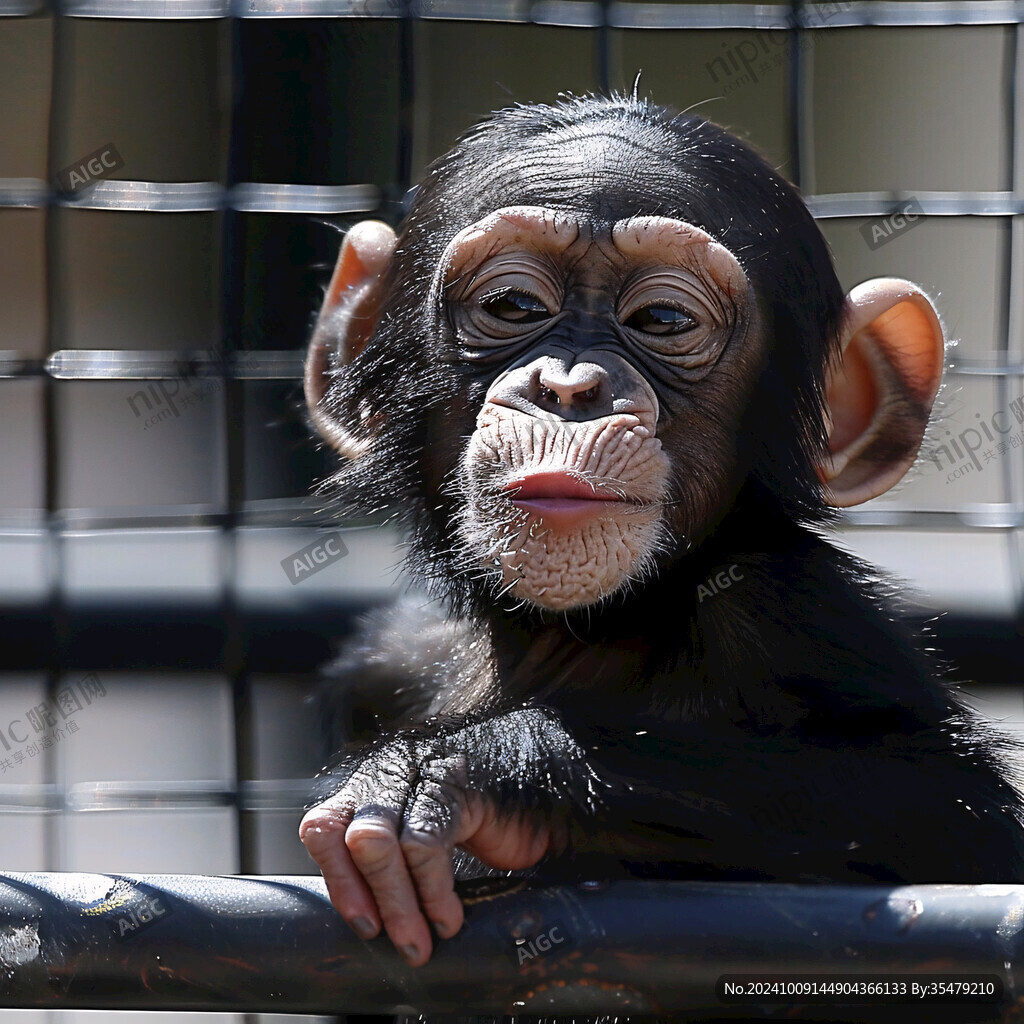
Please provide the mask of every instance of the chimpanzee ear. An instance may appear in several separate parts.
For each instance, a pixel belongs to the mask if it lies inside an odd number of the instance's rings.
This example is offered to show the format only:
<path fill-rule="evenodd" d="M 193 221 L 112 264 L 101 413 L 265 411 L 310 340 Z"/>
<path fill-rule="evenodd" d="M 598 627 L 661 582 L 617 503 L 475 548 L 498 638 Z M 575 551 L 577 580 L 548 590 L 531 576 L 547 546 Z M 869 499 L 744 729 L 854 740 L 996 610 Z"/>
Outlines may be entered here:
<path fill-rule="evenodd" d="M 331 372 L 355 359 L 366 345 L 376 325 L 382 297 L 380 283 L 396 243 L 395 232 L 387 225 L 378 221 L 363 221 L 355 225 L 347 232 L 323 303 L 306 357 L 304 373 L 304 392 L 310 414 L 319 433 L 342 454 L 353 457 L 359 454 L 363 447 L 322 403 L 329 384 Z"/>
<path fill-rule="evenodd" d="M 916 285 L 900 279 L 876 278 L 857 286 L 847 296 L 841 360 L 828 369 L 826 392 L 830 420 L 829 455 L 818 468 L 830 502 L 840 508 L 858 504 L 885 492 L 905 474 L 916 458 L 941 379 L 944 357 L 944 339 L 941 325 L 931 301 Z"/>

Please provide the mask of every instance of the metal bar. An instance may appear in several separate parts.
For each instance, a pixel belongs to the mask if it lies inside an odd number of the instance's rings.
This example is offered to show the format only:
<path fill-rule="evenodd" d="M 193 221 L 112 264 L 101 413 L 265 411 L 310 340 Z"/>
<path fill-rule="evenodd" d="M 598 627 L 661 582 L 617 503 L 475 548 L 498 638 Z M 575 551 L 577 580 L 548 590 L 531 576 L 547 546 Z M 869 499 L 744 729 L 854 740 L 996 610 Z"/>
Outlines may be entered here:
<path fill-rule="evenodd" d="M 803 4 L 798 1 L 794 5 L 791 24 L 788 28 L 789 46 L 787 66 L 788 84 L 787 106 L 789 123 L 787 127 L 793 182 L 804 194 L 811 194 L 816 188 L 815 154 L 813 139 L 813 93 L 814 75 L 812 47 L 804 47 L 805 37 L 802 25 Z"/>
<path fill-rule="evenodd" d="M 914 199 L 920 202 L 923 214 L 942 216 L 1013 216 L 1024 213 L 1024 197 L 1010 192 L 964 192 L 904 191 L 805 195 L 805 201 L 813 216 L 818 219 L 840 217 L 886 216 L 894 211 L 899 203 Z"/>
<path fill-rule="evenodd" d="M 221 526 L 226 521 L 223 509 L 211 504 L 66 509 L 54 513 L 55 529 L 77 533 L 108 530 L 148 531 L 169 529 L 182 531 Z M 845 525 L 896 525 L 947 531 L 967 527 L 1024 528 L 1024 510 L 1013 503 L 985 503 L 982 507 L 968 510 L 922 510 L 891 508 L 850 508 L 837 511 L 837 521 Z M 316 497 L 248 500 L 241 510 L 241 521 L 247 526 L 325 529 L 333 521 L 325 518 L 323 501 Z M 19 518 L 16 513 L 0 516 L 0 543 L 9 536 L 34 537 L 42 542 L 47 532 L 37 526 L 38 520 Z M 343 529 L 380 529 L 380 523 L 363 519 L 344 522 Z M 381 566 L 382 581 L 378 589 L 382 592 L 391 584 L 385 578 L 393 566 L 389 563 Z M 998 511 L 994 518 L 986 516 L 983 510 L 990 504 Z"/>
<path fill-rule="evenodd" d="M 811 977 L 821 983 L 848 983 L 884 976 L 890 984 L 886 998 L 844 995 L 811 1008 L 833 1020 L 998 1020 L 1011 1011 L 1023 983 L 1021 918 L 1024 886 L 832 887 L 742 883 L 642 882 L 591 883 L 546 887 L 507 878 L 468 885 L 466 925 L 456 937 L 440 944 L 428 966 L 407 968 L 385 939 L 360 942 L 332 910 L 319 877 L 127 876 L 43 873 L 0 875 L 0 1004 L 13 1007 L 224 1010 L 283 1012 L 519 1014 L 687 1014 L 705 1017 L 736 1016 L 744 1005 L 722 1000 L 722 976 Z M 912 983 L 935 977 L 984 979 L 987 999 L 909 999 Z M 892 986 L 905 985 L 907 999 L 895 996 Z"/>
<path fill-rule="evenodd" d="M 19 352 L 0 351 L 0 377 L 47 376 L 61 380 L 135 380 L 139 381 L 208 379 L 253 380 L 302 380 L 304 353 L 300 350 L 252 350 L 228 352 L 216 349 L 171 351 L 128 349 L 107 350 L 89 349 L 58 349 L 44 360 L 22 358 Z M 962 358 L 947 367 L 947 374 L 996 377 L 1024 377 L 1024 362 L 1012 362 L 1004 355 L 997 359 L 974 360 Z"/>
<path fill-rule="evenodd" d="M 401 0 L 182 0 L 63 0 L 62 13 L 72 16 L 103 18 L 171 19 L 214 18 L 306 18 L 319 17 L 400 18 Z M 1013 24 L 1024 20 L 1023 0 L 836 0 L 806 4 L 808 24 L 835 27 L 867 25 L 890 26 Z M 611 23 L 616 27 L 642 29 L 786 28 L 790 8 L 789 4 L 743 3 L 663 3 L 628 0 L 610 5 Z M 419 17 L 522 23 L 531 21 L 562 26 L 595 25 L 599 4 L 580 0 L 538 0 L 536 14 L 524 0 L 424 0 Z M 0 16 L 25 15 L 41 9 L 44 4 L 30 0 L 0 0 Z"/>
<path fill-rule="evenodd" d="M 380 187 L 369 184 L 332 186 L 245 182 L 226 188 L 214 182 L 139 182 L 115 180 L 97 182 L 81 195 L 60 197 L 50 192 L 43 180 L 0 178 L 0 208 L 30 208 L 51 205 L 71 208 L 150 213 L 213 212 L 230 208 L 245 213 L 280 213 L 329 215 L 347 213 L 369 213 L 380 207 L 383 197 Z M 901 191 L 804 195 L 805 201 L 815 218 L 886 216 L 901 202 L 913 197 L 922 205 L 922 212 L 928 215 L 1010 217 L 1024 214 L 1024 194 L 1008 191 L 969 192 Z"/>
<path fill-rule="evenodd" d="M 1024 19 L 1024 2 L 1020 0 L 954 0 L 950 2 L 935 0 L 831 0 L 824 2 L 802 4 L 802 24 L 812 28 L 835 28 L 866 25 L 881 26 L 922 26 L 990 24 L 1014 24 Z M 612 5 L 610 20 L 615 27 L 637 29 L 714 29 L 727 28 L 786 29 L 792 4 L 680 3 L 671 4 L 638 0 L 621 0 Z"/>

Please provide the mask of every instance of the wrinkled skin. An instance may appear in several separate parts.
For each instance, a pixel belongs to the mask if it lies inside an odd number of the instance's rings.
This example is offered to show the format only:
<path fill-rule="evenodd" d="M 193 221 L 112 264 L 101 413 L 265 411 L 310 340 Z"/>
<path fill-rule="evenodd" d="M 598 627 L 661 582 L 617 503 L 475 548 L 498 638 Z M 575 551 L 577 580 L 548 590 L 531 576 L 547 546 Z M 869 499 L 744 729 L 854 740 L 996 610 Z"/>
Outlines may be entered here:
<path fill-rule="evenodd" d="M 733 256 L 697 228 L 666 218 L 630 218 L 603 232 L 549 210 L 521 207 L 498 211 L 455 237 L 445 254 L 445 295 L 464 359 L 482 363 L 499 351 L 503 366 L 489 386 L 462 461 L 458 539 L 466 562 L 499 567 L 501 591 L 556 612 L 591 604 L 650 574 L 657 554 L 671 546 L 670 537 L 690 533 L 687 522 L 669 524 L 670 462 L 657 435 L 660 406 L 655 390 L 633 362 L 653 361 L 695 380 L 703 379 L 721 357 L 728 365 L 742 347 L 724 353 L 729 337 L 742 332 L 748 300 L 748 283 Z M 609 347 L 605 323 L 619 321 L 620 351 Z M 535 309 L 521 310 L 501 290 L 522 301 L 528 296 Z M 699 522 L 712 519 L 710 508 L 690 512 Z M 683 303 L 689 310 L 679 331 L 667 317 L 683 317 Z M 646 323 L 652 309 L 667 322 Z M 722 501 L 721 493 L 709 492 L 708 504 Z"/>
<path fill-rule="evenodd" d="M 564 825 L 552 819 L 542 823 L 519 814 L 501 813 L 496 803 L 472 788 L 473 777 L 505 772 L 505 786 L 524 789 L 556 750 L 561 786 L 583 788 L 594 783 L 578 746 L 553 720 L 539 711 L 520 710 L 482 727 L 467 726 L 431 743 L 407 737 L 384 742 L 371 757 L 358 760 L 343 789 L 305 816 L 301 838 L 325 875 L 331 900 L 361 938 L 372 938 L 384 925 L 403 956 L 414 966 L 426 962 L 432 946 L 428 920 L 441 938 L 453 936 L 462 925 L 464 911 L 453 887 L 452 856 L 456 846 L 494 868 L 513 870 L 532 867 L 550 850 L 564 844 Z M 495 765 L 469 764 L 466 752 L 478 746 L 491 751 Z"/>

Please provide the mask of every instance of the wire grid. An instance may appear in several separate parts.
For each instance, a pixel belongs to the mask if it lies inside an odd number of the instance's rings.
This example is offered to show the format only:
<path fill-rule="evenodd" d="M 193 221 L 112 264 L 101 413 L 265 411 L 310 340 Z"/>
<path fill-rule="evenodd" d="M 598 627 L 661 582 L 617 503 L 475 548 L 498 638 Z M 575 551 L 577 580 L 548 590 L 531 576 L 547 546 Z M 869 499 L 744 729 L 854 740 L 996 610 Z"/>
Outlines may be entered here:
<path fill-rule="evenodd" d="M 605 90 L 609 83 L 609 29 L 724 29 L 828 31 L 854 26 L 1016 25 L 1017 53 L 1010 108 L 1020 110 L 1024 99 L 1020 62 L 1024 1 L 937 3 L 718 4 L 500 0 L 211 0 L 67 0 L 51 8 L 39 3 L 0 0 L 0 16 L 30 15 L 52 9 L 60 18 L 259 19 L 306 17 L 399 20 L 401 121 L 392 126 L 398 138 L 395 180 L 343 185 L 237 181 L 174 182 L 103 180 L 81 195 L 58 194 L 51 181 L 0 178 L 0 208 L 46 207 L 163 214 L 198 212 L 332 216 L 372 214 L 409 188 L 414 42 L 409 28 L 415 20 L 500 22 L 589 29 L 594 35 L 598 76 Z M 62 298 L 50 273 L 50 352 L 44 359 L 26 359 L 22 353 L 0 353 L 0 377 L 35 377 L 45 381 L 46 520 L 51 565 L 49 609 L 54 639 L 47 666 L 49 697 L 56 697 L 68 666 L 65 651 L 70 613 L 60 595 L 65 568 L 63 538 L 66 530 L 175 525 L 220 528 L 224 537 L 221 662 L 232 683 L 238 780 L 254 778 L 249 736 L 250 707 L 249 658 L 231 583 L 237 571 L 236 530 L 256 517 L 261 523 L 291 527 L 310 520 L 314 504 L 301 498 L 252 505 L 242 490 L 244 444 L 238 381 L 299 381 L 303 353 L 293 350 L 245 350 L 230 325 L 225 331 L 227 353 L 193 352 L 190 372 L 223 380 L 227 497 L 222 507 L 200 510 L 163 506 L 118 513 L 94 509 L 70 511 L 59 505 L 54 385 L 58 381 L 167 380 L 181 374 L 180 353 L 57 349 L 55 327 Z M 1010 148 L 1012 190 L 985 192 L 914 192 L 926 216 L 1007 217 L 1013 225 L 1008 272 L 1005 360 L 956 366 L 954 373 L 1020 382 L 1024 368 L 1012 359 L 1010 339 L 1024 337 L 1024 236 L 1019 216 L 1024 213 L 1024 142 L 1015 134 Z M 813 181 L 810 111 L 804 88 L 803 48 L 791 46 L 788 68 L 794 162 L 788 176 Z M 958 522 L 1007 529 L 1024 527 L 1024 510 L 1018 503 L 976 513 L 851 512 L 852 523 Z M 900 197 L 880 192 L 809 195 L 808 204 L 818 218 L 886 216 Z M 239 863 L 242 871 L 252 870 L 251 835 L 244 812 L 267 802 L 268 793 L 241 785 L 237 791 L 207 793 L 211 805 L 230 803 L 238 809 Z M 228 316 L 237 303 L 237 250 L 226 222 L 223 289 Z M 64 68 L 58 42 L 51 121 L 51 147 L 66 127 L 62 96 Z M 59 238 L 50 232 L 48 266 L 54 271 Z M 245 70 L 234 47 L 232 75 L 236 85 Z M 50 795 L 52 806 L 64 806 L 62 793 Z M 174 798 L 152 790 L 150 798 Z"/>
<path fill-rule="evenodd" d="M 821 32 L 856 26 L 1020 25 L 1024 20 L 1024 0 L 941 2 L 877 2 L 870 0 L 809 4 L 587 2 L 583 0 L 167 0 L 66 0 L 52 7 L 61 18 L 193 19 L 356 18 L 395 20 L 469 20 L 595 29 L 598 72 L 602 88 L 608 89 L 609 29 L 712 29 L 735 28 Z M 413 45 L 410 32 L 399 36 L 403 122 L 393 126 L 401 141 L 395 181 L 345 185 L 236 181 L 165 182 L 121 180 L 98 181 L 83 195 L 57 194 L 51 182 L 32 179 L 0 179 L 0 209 L 41 207 L 160 213 L 232 211 L 241 214 L 306 214 L 314 216 L 373 214 L 387 198 L 409 187 Z M 46 380 L 172 380 L 181 374 L 180 352 L 59 350 L 54 343 L 46 359 L 30 359 L 17 352 L 0 352 L 0 377 L 40 377 Z M 227 353 L 191 352 L 191 373 L 231 380 L 299 380 L 303 353 L 296 350 L 244 352 L 227 325 Z M 1015 132 L 1012 147 L 1012 191 L 914 193 L 924 215 L 1011 218 L 1024 213 L 1022 142 Z M 812 151 L 810 113 L 805 95 L 802 48 L 794 44 L 789 57 L 792 161 L 788 175 L 800 185 Z M 887 191 L 806 196 L 813 214 L 821 219 L 886 216 L 900 197 Z M 233 526 L 245 501 L 229 484 L 240 479 L 237 408 L 225 403 L 229 491 L 226 509 L 189 515 L 189 522 Z M 1014 223 L 1013 249 L 1007 272 L 1010 282 L 1007 337 L 1024 335 L 1024 308 L 1020 224 Z M 68 521 L 55 499 L 55 452 L 51 419 L 47 433 L 47 508 L 53 525 Z M 957 365 L 953 373 L 1020 378 L 1024 367 L 1009 359 L 997 365 Z M 60 57 L 56 54 L 51 144 L 64 132 Z M 296 522 L 310 506 L 298 499 L 276 509 L 264 508 L 268 521 Z M 26 15 L 46 10 L 48 5 L 21 0 L 0 0 L 0 16 Z M 74 517 L 92 526 L 138 524 L 140 515 L 104 517 L 94 511 Z M 176 510 L 165 507 L 140 514 L 150 525 L 178 520 Z M 228 238 L 223 293 L 231 298 L 233 258 Z M 1024 510 L 1003 510 L 1002 525 L 1024 525 Z M 1014 74 L 1012 106 L 1021 107 L 1022 76 Z M 51 324 L 59 321 L 54 312 L 63 296 L 50 293 Z"/>
<path fill-rule="evenodd" d="M 1024 0 L 962 0 L 958 2 L 878 2 L 870 0 L 810 4 L 587 2 L 583 0 L 225 0 L 63 0 L 52 7 L 61 17 L 179 19 L 365 18 L 399 20 L 470 20 L 596 29 L 598 70 L 602 88 L 608 89 L 609 41 L 606 29 L 710 29 L 733 28 L 831 31 L 853 26 L 1020 25 L 1024 20 Z M 115 180 L 98 181 L 83 195 L 57 194 L 51 181 L 0 178 L 0 208 L 54 207 L 156 213 L 233 211 L 244 214 L 305 214 L 323 216 L 375 213 L 385 196 L 409 187 L 409 145 L 401 147 L 397 181 L 344 185 L 267 182 L 170 182 Z M 151 352 L 60 350 L 53 347 L 45 360 L 25 359 L 15 352 L 0 353 L 0 377 L 39 377 L 60 380 L 173 379 L 182 373 L 179 355 L 163 359 Z M 1013 217 L 1024 213 L 1022 140 L 1014 137 L 1011 192 L 914 192 L 925 216 Z M 233 380 L 299 380 L 302 354 L 294 350 L 246 352 L 243 360 L 235 350 L 223 356 L 199 352 L 191 364 L 193 373 Z M 793 163 L 787 171 L 799 185 L 812 148 L 810 118 L 803 90 L 802 50 L 796 45 L 790 51 Z M 886 216 L 898 198 L 888 192 L 807 195 L 807 203 L 817 218 Z M 1020 238 L 1016 236 L 1008 272 L 1011 283 L 1007 334 L 1017 337 L 1024 330 Z M 400 35 L 404 122 L 393 127 L 406 141 L 412 132 L 407 116 L 411 103 L 412 36 Z M 990 366 L 958 365 L 955 373 L 994 376 L 1021 376 L 1019 361 Z M 0 16 L 26 15 L 46 10 L 48 5 L 21 0 L 0 0 Z M 51 143 L 63 130 L 59 53 L 51 121 Z M 200 521 L 233 525 L 242 496 L 230 493 L 226 512 L 206 515 Z M 228 481 L 238 479 L 237 444 L 229 447 Z M 236 433 L 235 409 L 225 407 L 227 436 Z M 152 510 L 146 520 L 168 521 L 172 510 Z M 1015 74 L 1013 105 L 1021 106 L 1021 76 Z M 291 523 L 304 503 L 279 511 Z M 53 447 L 48 445 L 48 480 L 53 479 Z M 49 513 L 60 518 L 50 485 Z M 1024 514 L 1018 508 L 1012 524 L 1024 524 Z M 225 277 L 231 272 L 231 253 L 225 261 Z M 225 278 L 224 293 L 229 294 L 233 283 Z M 50 294 L 52 306 L 63 297 Z"/>

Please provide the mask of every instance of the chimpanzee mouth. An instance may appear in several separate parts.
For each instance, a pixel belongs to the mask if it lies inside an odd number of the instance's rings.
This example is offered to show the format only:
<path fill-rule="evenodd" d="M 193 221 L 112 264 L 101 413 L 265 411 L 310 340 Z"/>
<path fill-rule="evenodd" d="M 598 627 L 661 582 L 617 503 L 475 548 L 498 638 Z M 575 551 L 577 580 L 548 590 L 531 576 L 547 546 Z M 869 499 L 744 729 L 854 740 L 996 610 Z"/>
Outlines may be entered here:
<path fill-rule="evenodd" d="M 515 507 L 528 514 L 542 519 L 546 526 L 574 526 L 592 518 L 610 514 L 621 514 L 637 504 L 621 493 L 606 487 L 592 485 L 585 480 L 564 472 L 533 473 L 513 481 L 505 487 L 504 492 Z"/>

